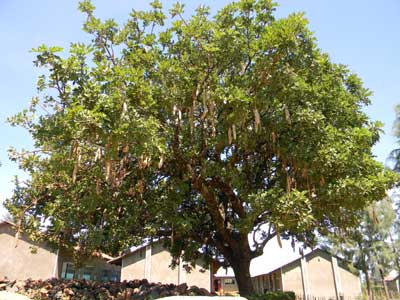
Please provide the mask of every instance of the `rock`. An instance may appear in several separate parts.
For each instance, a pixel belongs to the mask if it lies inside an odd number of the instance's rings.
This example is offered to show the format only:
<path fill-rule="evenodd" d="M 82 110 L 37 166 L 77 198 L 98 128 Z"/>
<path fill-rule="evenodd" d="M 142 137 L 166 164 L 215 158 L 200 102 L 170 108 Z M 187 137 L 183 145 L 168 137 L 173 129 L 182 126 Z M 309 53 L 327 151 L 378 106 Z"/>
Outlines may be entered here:
<path fill-rule="evenodd" d="M 212 295 L 208 290 L 204 288 L 200 288 L 200 295 L 203 296 L 212 296 Z"/>
<path fill-rule="evenodd" d="M 179 296 L 184 296 L 188 295 L 197 296 L 209 296 L 210 294 L 207 290 L 194 286 L 188 287 L 186 283 L 180 285 L 156 283 L 150 283 L 146 280 L 138 280 L 119 282 L 98 282 L 82 280 L 66 280 L 53 278 L 46 280 L 33 280 L 29 279 L 24 281 L 17 281 L 0 283 L 0 288 L 16 292 L 23 294 L 32 299 L 53 300 L 90 300 L 94 299 L 99 300 L 153 300 L 174 295 Z"/>
<path fill-rule="evenodd" d="M 144 300 L 145 298 L 143 295 L 135 294 L 130 298 L 133 300 Z"/>
<path fill-rule="evenodd" d="M 171 293 L 169 291 L 165 290 L 166 291 L 161 291 L 160 296 L 160 298 L 163 298 L 171 295 Z"/>
<path fill-rule="evenodd" d="M 23 290 L 25 285 L 25 282 L 23 281 L 17 281 L 14 285 L 18 291 L 21 290 Z"/>
<path fill-rule="evenodd" d="M 7 291 L 10 292 L 15 293 L 19 290 L 18 289 L 14 284 L 12 285 L 10 287 L 10 284 L 7 288 Z"/>
<path fill-rule="evenodd" d="M 149 293 L 149 291 L 147 290 L 143 290 L 141 291 L 140 291 L 138 295 L 144 298 L 146 298 L 146 297 Z"/>
<path fill-rule="evenodd" d="M 140 279 L 140 284 L 143 285 L 148 286 L 149 284 L 148 280 L 146 279 L 142 279 L 141 281 Z"/>
<path fill-rule="evenodd" d="M 139 293 L 140 289 L 139 291 L 136 287 L 135 289 L 130 288 L 126 288 L 124 291 L 124 292 L 126 299 L 128 299 L 132 296 L 131 295 L 135 293 Z"/>
<path fill-rule="evenodd" d="M 56 292 L 54 296 L 55 299 L 60 300 L 63 298 L 63 293 L 60 289 L 60 291 Z"/>
<path fill-rule="evenodd" d="M 46 295 L 50 292 L 45 288 L 41 288 L 40 290 L 40 294 L 42 295 L 42 297 L 48 296 Z"/>
<path fill-rule="evenodd" d="M 68 296 L 72 296 L 75 295 L 75 291 L 74 293 L 73 289 L 69 288 L 65 288 L 67 289 L 64 289 L 63 293 Z"/>
<path fill-rule="evenodd" d="M 188 289 L 190 290 L 188 291 L 190 295 L 200 295 L 201 291 L 199 290 L 201 289 L 196 286 L 192 286 Z"/>
<path fill-rule="evenodd" d="M 31 300 L 31 299 L 25 296 L 20 294 L 14 293 L 3 291 L 1 291 L 0 294 L 0 300 Z"/>
<path fill-rule="evenodd" d="M 157 287 L 157 286 L 153 288 L 152 289 L 149 296 L 151 300 L 152 299 L 156 299 L 160 298 L 160 291 L 161 291 L 160 287 Z"/>
<path fill-rule="evenodd" d="M 162 299 L 165 300 L 211 300 L 214 299 L 208 296 L 172 296 Z M 246 298 L 238 296 L 220 296 L 216 298 L 219 300 L 247 300 Z"/>
<path fill-rule="evenodd" d="M 185 283 L 183 283 L 181 284 L 177 286 L 176 286 L 175 290 L 178 294 L 183 295 L 185 294 L 188 288 L 187 284 Z"/>

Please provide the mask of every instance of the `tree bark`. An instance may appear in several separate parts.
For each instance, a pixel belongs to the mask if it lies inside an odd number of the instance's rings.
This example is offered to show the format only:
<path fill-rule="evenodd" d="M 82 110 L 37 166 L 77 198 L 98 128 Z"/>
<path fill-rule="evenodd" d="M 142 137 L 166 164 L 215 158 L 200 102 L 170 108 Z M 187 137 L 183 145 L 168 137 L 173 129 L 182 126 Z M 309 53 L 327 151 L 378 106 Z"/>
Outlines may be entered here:
<path fill-rule="evenodd" d="M 247 234 L 242 233 L 235 236 L 232 242 L 229 247 L 230 253 L 226 257 L 234 272 L 238 287 L 240 295 L 244 297 L 255 293 L 251 276 L 250 271 L 250 263 L 253 256 L 251 251 L 249 245 Z"/>
<path fill-rule="evenodd" d="M 214 188 L 209 187 L 201 177 L 192 172 L 192 184 L 203 196 L 214 224 L 218 237 L 216 242 L 217 247 L 234 271 L 240 295 L 243 296 L 254 294 L 254 290 L 250 273 L 250 262 L 253 257 L 248 240 L 248 234 L 234 230 L 232 225 L 226 217 L 226 210 L 217 200 L 217 196 L 213 193 L 213 188 L 224 192 L 229 199 L 235 211 L 244 219 L 245 213 L 239 200 L 234 193 L 230 191 L 229 185 L 223 183 L 215 180 L 208 184 Z"/>
<path fill-rule="evenodd" d="M 254 294 L 254 289 L 250 273 L 250 263 L 251 259 L 249 254 L 246 258 L 246 255 L 241 255 L 241 257 L 236 257 L 238 258 L 233 257 L 234 262 L 233 260 L 231 263 L 232 268 L 235 274 L 235 276 L 237 283 L 239 291 L 240 296 L 246 296 Z"/>
<path fill-rule="evenodd" d="M 364 270 L 363 269 L 365 275 L 367 290 L 367 294 L 368 300 L 374 300 L 374 297 L 372 292 L 370 280 L 369 276 L 368 271 L 365 267 Z"/>
<path fill-rule="evenodd" d="M 379 271 L 381 278 L 384 288 L 385 294 L 387 300 L 390 300 L 390 297 L 387 285 L 384 279 L 384 274 L 382 269 L 380 268 L 379 267 Z"/>

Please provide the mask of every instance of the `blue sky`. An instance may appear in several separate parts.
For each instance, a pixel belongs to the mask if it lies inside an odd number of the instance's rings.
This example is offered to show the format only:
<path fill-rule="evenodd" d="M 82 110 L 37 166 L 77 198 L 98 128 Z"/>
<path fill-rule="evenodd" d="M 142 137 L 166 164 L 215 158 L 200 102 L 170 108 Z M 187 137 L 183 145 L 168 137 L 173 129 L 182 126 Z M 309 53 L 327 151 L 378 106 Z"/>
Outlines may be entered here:
<path fill-rule="evenodd" d="M 310 0 L 281 0 L 275 16 L 283 17 L 292 12 L 304 11 L 310 22 L 310 28 L 315 34 L 320 48 L 329 54 L 334 62 L 345 64 L 362 78 L 366 87 L 374 91 L 373 103 L 365 110 L 372 119 L 384 122 L 384 132 L 380 141 L 374 148 L 374 153 L 379 161 L 384 162 L 391 150 L 397 147 L 396 140 L 392 133 L 392 128 L 395 117 L 394 109 L 396 104 L 400 104 L 400 57 L 400 0 L 384 0 L 377 2 L 361 0 L 340 0 L 332 1 Z M 0 160 L 2 164 L 0 168 L 0 203 L 11 193 L 12 187 L 11 181 L 14 175 L 24 176 L 13 162 L 8 161 L 7 150 L 9 146 L 32 148 L 32 142 L 29 136 L 24 130 L 11 127 L 5 123 L 6 118 L 23 109 L 35 93 L 36 76 L 41 73 L 34 68 L 32 62 L 34 55 L 28 50 L 41 44 L 56 45 L 68 48 L 70 42 L 85 41 L 89 37 L 81 31 L 83 15 L 76 10 L 79 1 L 29 0 L 0 0 L 0 39 L 1 43 L 0 76 Z M 148 6 L 149 1 L 129 0 L 92 0 L 97 8 L 97 15 L 103 18 L 111 17 L 121 22 L 125 21 L 132 8 L 140 9 Z M 186 5 L 188 13 L 200 4 L 209 5 L 214 12 L 230 1 L 224 0 L 182 0 Z M 174 2 L 164 0 L 163 2 L 167 8 Z M 3 211 L 0 206 L 0 216 Z"/>

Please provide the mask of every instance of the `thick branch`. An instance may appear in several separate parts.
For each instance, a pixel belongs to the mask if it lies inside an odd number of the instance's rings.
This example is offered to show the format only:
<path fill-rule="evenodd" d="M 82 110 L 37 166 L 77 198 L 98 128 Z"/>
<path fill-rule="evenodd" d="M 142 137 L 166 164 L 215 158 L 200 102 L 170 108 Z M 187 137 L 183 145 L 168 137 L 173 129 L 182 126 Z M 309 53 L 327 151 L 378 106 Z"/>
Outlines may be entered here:
<path fill-rule="evenodd" d="M 192 181 L 193 185 L 196 189 L 203 197 L 206 203 L 209 212 L 215 224 L 217 232 L 221 235 L 224 240 L 230 244 L 231 244 L 232 240 L 230 233 L 225 226 L 225 218 L 224 213 L 221 209 L 215 196 L 207 187 L 204 183 L 200 176 L 192 175 Z"/>
<path fill-rule="evenodd" d="M 213 187 L 220 190 L 221 191 L 227 196 L 229 200 L 232 205 L 233 210 L 238 214 L 240 218 L 245 218 L 246 214 L 241 201 L 239 197 L 234 193 L 233 189 L 229 184 L 224 182 L 220 179 L 216 177 L 214 177 L 210 180 L 209 184 Z"/>
<path fill-rule="evenodd" d="M 267 235 L 264 238 L 262 242 L 257 242 L 255 239 L 255 235 L 262 225 L 265 225 L 265 223 L 260 223 L 257 227 L 253 232 L 253 240 L 256 245 L 256 246 L 255 250 L 251 252 L 251 257 L 254 258 L 262 254 L 264 248 L 269 241 L 276 236 L 276 232 L 274 231 L 272 231 L 272 224 L 269 224 Z"/>

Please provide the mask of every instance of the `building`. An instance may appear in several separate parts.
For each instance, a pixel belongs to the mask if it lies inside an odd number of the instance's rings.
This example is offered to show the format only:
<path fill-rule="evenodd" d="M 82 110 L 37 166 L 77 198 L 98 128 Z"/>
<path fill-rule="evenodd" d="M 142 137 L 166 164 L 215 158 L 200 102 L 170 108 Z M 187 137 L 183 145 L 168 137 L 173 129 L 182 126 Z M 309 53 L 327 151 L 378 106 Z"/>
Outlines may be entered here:
<path fill-rule="evenodd" d="M 232 268 L 205 267 L 200 260 L 189 273 L 186 269 L 184 263 L 180 261 L 174 269 L 170 267 L 172 259 L 171 255 L 163 246 L 162 241 L 150 242 L 145 243 L 116 258 L 112 258 L 100 253 L 95 253 L 78 268 L 74 265 L 71 252 L 52 248 L 43 243 L 36 243 L 23 236 L 16 240 L 14 226 L 11 222 L 0 222 L 0 277 L 7 277 L 12 280 L 29 278 L 36 279 L 56 278 L 97 280 L 99 281 L 145 279 L 151 282 L 194 285 L 204 289 L 222 294 L 236 294 L 238 289 Z M 306 300 L 312 300 L 318 298 L 348 300 L 361 297 L 361 287 L 359 275 L 351 272 L 345 261 L 320 248 L 305 250 L 301 256 L 299 250 L 293 249 L 288 241 L 282 241 L 283 247 L 279 247 L 277 241 L 271 240 L 264 249 L 264 254 L 252 260 L 250 268 L 250 272 L 256 292 L 261 293 L 268 291 L 292 291 Z M 397 288 L 396 281 L 397 273 L 387 280 L 389 287 Z"/>
<path fill-rule="evenodd" d="M 59 251 L 57 268 L 58 270 L 57 274 L 58 278 L 69 279 L 83 279 L 97 281 L 120 281 L 120 276 L 121 270 L 119 266 L 107 263 L 114 258 L 102 253 L 93 253 L 91 257 L 87 259 L 83 262 L 83 265 L 78 267 L 74 265 L 73 260 L 73 256 L 71 252 L 65 251 Z"/>
<path fill-rule="evenodd" d="M 399 294 L 400 294 L 399 277 L 398 272 L 394 270 L 392 270 L 384 279 L 390 295 L 394 298 L 398 298 Z"/>
<path fill-rule="evenodd" d="M 121 280 L 146 279 L 151 282 L 157 282 L 177 284 L 185 283 L 189 286 L 195 285 L 210 291 L 211 289 L 212 273 L 208 267 L 203 266 L 199 260 L 190 272 L 186 271 L 182 260 L 175 268 L 171 268 L 170 265 L 172 258 L 168 250 L 164 248 L 161 241 L 157 241 L 152 243 L 148 242 L 141 245 L 141 246 L 132 248 L 129 252 L 121 256 L 110 261 L 110 263 L 120 265 L 121 267 Z"/>
<path fill-rule="evenodd" d="M 250 271 L 253 281 L 254 287 L 257 293 L 263 293 L 267 291 L 293 291 L 297 295 L 306 299 L 324 298 L 327 299 L 355 299 L 361 297 L 361 284 L 359 275 L 352 272 L 348 267 L 346 262 L 324 250 L 318 248 L 313 250 L 309 250 L 301 256 L 298 252 L 293 252 L 290 247 L 285 247 L 279 252 L 269 252 L 267 247 L 264 251 L 264 255 L 253 259 L 251 264 Z M 213 289 L 221 294 L 238 294 L 238 289 L 232 268 L 225 269 L 221 267 L 214 276 Z M 269 257 L 268 253 L 274 253 L 273 257 Z"/>
<path fill-rule="evenodd" d="M 118 281 L 120 274 L 120 267 L 115 265 L 108 264 L 108 260 L 113 258 L 104 254 L 96 253 L 90 258 L 85 261 L 82 266 L 78 268 L 74 265 L 71 252 L 65 250 L 55 249 L 43 243 L 34 242 L 23 235 L 17 239 L 15 236 L 14 224 L 10 222 L 5 221 L 0 223 L 0 278 L 5 277 L 11 280 L 37 279 L 58 278 L 72 279 L 103 280 L 113 280 Z"/>

